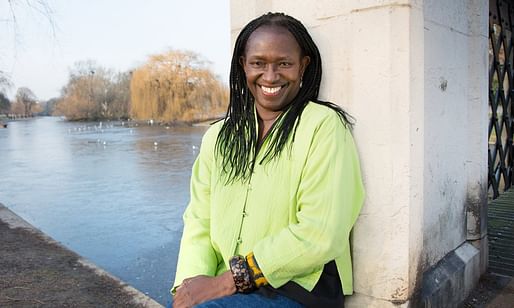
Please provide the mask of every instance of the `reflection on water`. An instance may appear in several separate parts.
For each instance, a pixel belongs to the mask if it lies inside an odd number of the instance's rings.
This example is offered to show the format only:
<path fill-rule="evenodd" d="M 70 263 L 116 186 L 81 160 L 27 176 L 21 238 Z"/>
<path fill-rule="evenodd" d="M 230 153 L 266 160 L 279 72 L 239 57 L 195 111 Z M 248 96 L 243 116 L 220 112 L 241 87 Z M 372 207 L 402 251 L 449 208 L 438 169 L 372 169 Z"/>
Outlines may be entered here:
<path fill-rule="evenodd" d="M 189 198 L 189 179 L 192 164 L 197 154 L 205 127 L 128 127 L 110 123 L 69 123 L 56 118 L 37 118 L 25 121 L 10 122 L 7 129 L 0 129 L 0 202 L 54 238 L 162 303 L 169 300 L 167 292 L 173 278 L 182 226 L 181 216 Z"/>

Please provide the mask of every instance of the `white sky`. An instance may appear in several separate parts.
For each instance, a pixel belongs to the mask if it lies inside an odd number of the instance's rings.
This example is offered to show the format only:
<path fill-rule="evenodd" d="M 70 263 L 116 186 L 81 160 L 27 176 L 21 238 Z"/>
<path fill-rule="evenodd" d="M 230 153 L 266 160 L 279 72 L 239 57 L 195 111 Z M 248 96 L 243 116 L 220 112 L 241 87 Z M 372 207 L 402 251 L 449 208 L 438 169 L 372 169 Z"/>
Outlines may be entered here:
<path fill-rule="evenodd" d="M 14 85 L 8 95 L 12 98 L 17 88 L 24 86 L 30 88 L 41 101 L 59 96 L 61 88 L 67 83 L 69 70 L 75 62 L 91 59 L 103 67 L 121 71 L 129 70 L 145 62 L 148 55 L 162 52 L 170 48 L 195 51 L 212 63 L 211 69 L 227 83 L 231 55 L 230 34 L 229 0 L 73 0 L 46 0 L 53 12 L 52 17 L 55 24 L 55 34 L 48 21 L 35 11 L 27 8 L 25 0 L 13 1 L 19 4 L 15 8 L 17 29 L 14 31 L 11 13 L 7 0 L 0 0 L 0 70 L 9 74 Z"/>

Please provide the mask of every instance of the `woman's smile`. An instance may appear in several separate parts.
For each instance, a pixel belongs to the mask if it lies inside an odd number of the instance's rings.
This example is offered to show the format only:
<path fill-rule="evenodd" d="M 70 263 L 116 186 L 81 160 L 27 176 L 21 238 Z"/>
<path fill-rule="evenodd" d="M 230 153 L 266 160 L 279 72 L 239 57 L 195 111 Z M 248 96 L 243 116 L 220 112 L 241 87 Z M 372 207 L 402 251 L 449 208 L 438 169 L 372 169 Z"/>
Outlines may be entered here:
<path fill-rule="evenodd" d="M 260 85 L 262 92 L 263 90 L 264 95 L 269 96 L 276 96 L 280 94 L 279 91 L 285 86 L 268 87 Z"/>

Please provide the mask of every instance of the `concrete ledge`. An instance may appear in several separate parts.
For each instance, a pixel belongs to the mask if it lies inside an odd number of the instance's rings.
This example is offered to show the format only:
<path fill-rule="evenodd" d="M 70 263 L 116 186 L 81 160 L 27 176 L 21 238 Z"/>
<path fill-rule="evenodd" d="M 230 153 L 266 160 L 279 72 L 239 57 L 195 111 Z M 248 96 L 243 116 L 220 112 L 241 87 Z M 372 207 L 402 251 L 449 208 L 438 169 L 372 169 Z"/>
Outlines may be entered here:
<path fill-rule="evenodd" d="M 483 275 L 485 274 L 488 268 L 489 260 L 489 238 L 487 234 L 480 239 L 478 240 L 468 240 L 468 242 L 480 251 L 480 274 Z"/>
<path fill-rule="evenodd" d="M 82 265 L 91 269 L 99 276 L 106 276 L 118 282 L 126 292 L 133 297 L 133 301 L 137 304 L 141 304 L 145 307 L 163 307 L 161 305 L 140 291 L 129 285 L 124 282 L 118 278 L 107 272 L 84 258 L 81 258 L 77 261 Z"/>
<path fill-rule="evenodd" d="M 34 227 L 0 203 L 0 228 L 2 224 L 3 232 L 0 238 L 0 244 L 3 248 L 0 252 L 0 263 L 12 265 L 0 268 L 0 275 L 3 279 L 0 283 L 0 306 L 13 304 L 22 305 L 28 303 L 42 304 L 43 300 L 54 306 L 80 306 L 85 303 L 77 302 L 77 298 L 81 298 L 90 305 L 96 306 L 90 300 L 97 300 L 106 306 L 112 306 L 106 300 L 119 301 L 111 304 L 129 307 L 162 307 L 162 305 L 131 286 L 60 244 Z M 73 287 L 59 286 L 54 291 L 56 284 L 65 280 Z M 28 286 L 18 286 L 22 283 Z M 101 296 L 107 298 L 102 300 Z"/>
<path fill-rule="evenodd" d="M 438 263 L 423 274 L 423 279 L 420 292 L 408 301 L 402 303 L 383 299 L 376 298 L 357 293 L 347 298 L 344 306 L 350 308 L 373 307 L 382 308 L 389 307 L 393 308 L 408 307 L 423 307 L 427 308 L 436 307 L 459 307 L 476 286 L 479 280 L 480 275 L 481 259 L 480 251 L 471 244 L 466 242 L 450 253 L 449 253 Z"/>
<path fill-rule="evenodd" d="M 457 307 L 462 303 L 475 287 L 480 277 L 480 251 L 467 241 L 455 250 L 449 253 L 433 267 L 424 273 L 421 289 L 420 304 L 421 307 Z"/>
<path fill-rule="evenodd" d="M 376 298 L 362 294 L 358 293 L 354 293 L 353 295 L 345 298 L 345 308 L 364 308 L 362 307 L 371 308 L 404 308 L 411 307 L 408 301 L 404 303 L 395 303 L 382 299 Z"/>

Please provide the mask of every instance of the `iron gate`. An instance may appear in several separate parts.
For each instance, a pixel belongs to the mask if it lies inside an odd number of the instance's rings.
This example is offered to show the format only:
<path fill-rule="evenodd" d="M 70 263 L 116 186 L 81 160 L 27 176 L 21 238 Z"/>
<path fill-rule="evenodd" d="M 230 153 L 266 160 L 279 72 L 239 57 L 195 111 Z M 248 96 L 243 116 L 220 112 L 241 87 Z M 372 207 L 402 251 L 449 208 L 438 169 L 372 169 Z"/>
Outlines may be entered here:
<path fill-rule="evenodd" d="M 513 33 L 514 1 L 504 0 L 490 0 L 489 29 L 489 123 L 488 134 L 489 138 L 488 149 L 488 188 L 490 198 L 494 199 L 498 197 L 500 193 L 509 189 L 512 184 L 512 176 L 514 160 L 513 145 L 514 107 L 513 103 L 514 95 L 514 66 Z"/>

